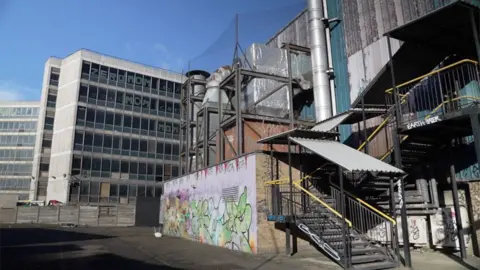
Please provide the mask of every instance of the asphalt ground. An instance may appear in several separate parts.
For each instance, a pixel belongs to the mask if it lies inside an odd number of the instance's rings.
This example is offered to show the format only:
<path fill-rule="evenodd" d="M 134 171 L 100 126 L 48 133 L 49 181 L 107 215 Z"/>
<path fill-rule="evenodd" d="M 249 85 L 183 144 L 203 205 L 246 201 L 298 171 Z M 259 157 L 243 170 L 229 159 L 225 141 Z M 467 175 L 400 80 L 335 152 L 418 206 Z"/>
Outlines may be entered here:
<path fill-rule="evenodd" d="M 154 238 L 153 228 L 108 228 L 86 227 L 68 228 L 56 226 L 42 226 L 30 225 L 0 225 L 0 270 L 21 269 L 72 269 L 100 269 L 104 270 L 115 269 L 166 269 L 170 270 L 179 269 L 217 270 L 244 269 L 280 270 L 287 269 L 339 269 L 332 263 L 320 264 L 306 260 L 296 260 L 286 256 L 270 255 L 253 255 L 173 237 Z"/>

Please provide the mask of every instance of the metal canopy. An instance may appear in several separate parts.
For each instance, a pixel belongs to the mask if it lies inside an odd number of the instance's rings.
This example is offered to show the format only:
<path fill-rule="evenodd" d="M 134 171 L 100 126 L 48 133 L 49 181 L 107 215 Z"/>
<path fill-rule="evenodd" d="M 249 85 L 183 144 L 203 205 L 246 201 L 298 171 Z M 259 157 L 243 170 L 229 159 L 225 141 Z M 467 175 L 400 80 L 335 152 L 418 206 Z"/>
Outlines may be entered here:
<path fill-rule="evenodd" d="M 335 128 L 339 125 L 344 124 L 352 124 L 357 123 L 363 120 L 362 117 L 362 110 L 354 108 L 317 123 L 315 125 L 312 129 L 314 131 L 329 131 Z M 365 108 L 364 111 L 365 116 L 365 120 L 382 115 L 386 113 L 386 109 Z"/>
<path fill-rule="evenodd" d="M 407 81 L 427 73 L 429 72 L 448 55 L 446 52 L 426 46 L 407 42 L 402 45 L 393 56 L 393 60 L 395 72 L 395 76 L 397 84 Z M 370 82 L 359 96 L 354 101 L 352 104 L 352 108 L 360 108 L 362 98 L 364 98 L 364 103 L 366 104 L 385 105 L 386 90 L 392 88 L 392 79 L 388 61 L 384 66 Z"/>
<path fill-rule="evenodd" d="M 472 10 L 477 11 L 478 8 L 463 1 L 456 0 L 452 3 L 431 12 L 419 18 L 389 31 L 384 35 L 403 41 L 426 45 L 432 48 L 441 48 L 451 53 L 460 54 L 467 58 L 476 56 L 476 52 L 470 14 Z"/>
<path fill-rule="evenodd" d="M 308 139 L 295 137 L 291 137 L 290 140 L 295 143 L 304 147 L 317 154 L 327 160 L 338 165 L 351 172 L 363 172 L 386 173 L 398 175 L 405 175 L 404 171 L 357 150 L 336 141 L 320 140 Z"/>
<path fill-rule="evenodd" d="M 299 128 L 290 130 L 258 140 L 257 143 L 266 144 L 288 144 L 288 137 L 298 137 L 316 139 L 332 139 L 340 135 L 336 132 L 322 131 L 317 131 L 305 129 L 300 129 Z"/>

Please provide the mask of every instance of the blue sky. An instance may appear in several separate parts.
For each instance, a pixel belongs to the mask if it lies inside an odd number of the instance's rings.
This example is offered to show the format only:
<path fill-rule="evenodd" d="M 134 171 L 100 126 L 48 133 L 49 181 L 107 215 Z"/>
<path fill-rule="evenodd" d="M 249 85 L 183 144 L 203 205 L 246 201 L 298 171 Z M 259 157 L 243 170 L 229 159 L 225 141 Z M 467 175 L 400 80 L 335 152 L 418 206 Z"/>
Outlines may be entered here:
<path fill-rule="evenodd" d="M 45 62 L 49 56 L 65 57 L 79 49 L 83 48 L 141 63 L 164 68 L 180 72 L 188 67 L 189 61 L 192 68 L 212 69 L 217 66 L 230 63 L 235 41 L 234 15 L 239 13 L 239 34 L 242 47 L 246 47 L 253 42 L 264 42 L 296 16 L 305 6 L 305 0 L 67 0 L 0 0 L 0 100 L 39 99 Z"/>

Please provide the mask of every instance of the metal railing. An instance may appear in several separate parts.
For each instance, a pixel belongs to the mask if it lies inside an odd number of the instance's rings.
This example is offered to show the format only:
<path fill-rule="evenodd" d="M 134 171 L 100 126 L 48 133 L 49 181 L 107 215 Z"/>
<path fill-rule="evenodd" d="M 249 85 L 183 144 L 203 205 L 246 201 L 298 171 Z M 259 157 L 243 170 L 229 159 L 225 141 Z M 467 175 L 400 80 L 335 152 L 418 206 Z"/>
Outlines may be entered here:
<path fill-rule="evenodd" d="M 480 90 L 478 68 L 478 62 L 466 59 L 438 69 L 431 72 L 401 84 L 397 86 L 397 92 L 400 98 L 406 101 L 401 103 L 400 110 L 401 117 L 400 123 L 406 125 L 419 120 L 425 119 L 428 114 L 430 118 L 471 106 L 472 102 L 480 98 Z M 386 100 L 388 105 L 394 105 L 393 88 L 386 90 Z"/>
<path fill-rule="evenodd" d="M 272 198 L 277 198 L 276 203 L 274 199 L 271 205 L 276 205 L 272 211 L 275 216 L 281 215 L 290 217 L 293 212 L 292 220 L 298 228 L 334 260 L 338 263 L 346 268 L 345 265 L 351 265 L 351 244 L 350 229 L 352 226 L 351 220 L 345 219 L 347 225 L 345 231 L 342 224 L 343 216 L 325 201 L 321 199 L 322 195 L 318 191 L 314 190 L 309 191 L 300 185 L 299 181 L 295 181 L 293 185 L 295 188 L 290 198 L 290 186 L 287 184 L 268 184 L 276 187 L 277 195 Z M 290 213 L 290 210 L 293 204 L 293 208 Z"/>
<path fill-rule="evenodd" d="M 352 222 L 352 227 L 361 234 L 367 240 L 378 244 L 384 247 L 387 255 L 388 253 L 395 261 L 398 257 L 398 251 L 399 251 L 397 238 L 397 224 L 396 220 L 388 215 L 352 194 L 348 192 L 345 192 L 346 217 Z M 334 201 L 336 202 L 335 205 L 340 205 L 341 197 L 339 188 L 335 185 L 331 183 L 331 194 Z"/>

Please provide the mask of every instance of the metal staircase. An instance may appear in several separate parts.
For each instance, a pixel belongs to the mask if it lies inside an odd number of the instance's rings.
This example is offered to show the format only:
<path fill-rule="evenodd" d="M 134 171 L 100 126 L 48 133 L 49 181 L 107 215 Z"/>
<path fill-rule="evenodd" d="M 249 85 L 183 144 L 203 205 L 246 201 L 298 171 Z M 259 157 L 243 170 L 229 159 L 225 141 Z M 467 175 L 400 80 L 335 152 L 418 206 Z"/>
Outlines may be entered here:
<path fill-rule="evenodd" d="M 379 215 L 380 211 L 374 212 L 372 206 L 364 202 L 359 202 L 351 197 L 346 198 L 348 218 L 344 219 L 340 213 L 340 199 L 336 192 L 320 192 L 316 187 L 315 183 L 322 180 L 318 178 L 308 177 L 293 183 L 295 190 L 290 198 L 289 186 L 283 181 L 274 183 L 277 190 L 277 206 L 273 208 L 283 215 L 288 216 L 290 212 L 290 205 L 293 205 L 293 215 L 292 219 L 297 228 L 314 244 L 318 247 L 321 252 L 346 269 L 382 269 L 395 268 L 397 264 L 394 240 L 396 234 L 394 221 L 385 214 Z M 381 228 L 392 234 L 375 237 L 373 231 L 368 230 Z"/>

